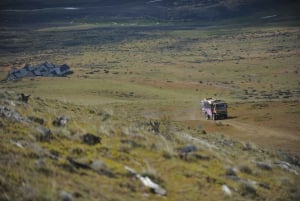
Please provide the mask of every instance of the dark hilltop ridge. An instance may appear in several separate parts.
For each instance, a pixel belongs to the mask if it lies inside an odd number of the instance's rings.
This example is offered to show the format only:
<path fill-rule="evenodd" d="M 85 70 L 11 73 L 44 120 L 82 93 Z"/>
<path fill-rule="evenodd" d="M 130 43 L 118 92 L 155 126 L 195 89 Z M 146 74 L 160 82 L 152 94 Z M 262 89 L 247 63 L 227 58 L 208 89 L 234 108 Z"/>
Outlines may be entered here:
<path fill-rule="evenodd" d="M 60 77 L 65 76 L 72 73 L 71 69 L 70 68 L 67 64 L 59 65 L 51 64 L 53 63 L 44 62 L 44 63 L 33 66 L 29 65 L 30 64 L 25 65 L 22 69 L 15 69 L 11 70 L 7 78 L 7 81 L 9 81 L 23 78 L 28 77 L 42 76 L 45 77 Z"/>
<path fill-rule="evenodd" d="M 134 19 L 143 20 L 166 21 L 187 21 L 210 20 L 220 20 L 228 18 L 254 15 L 258 13 L 269 16 L 279 15 L 291 18 L 298 18 L 299 1 L 293 0 L 138 0 L 126 0 L 122 1 L 114 0 L 104 0 L 100 1 L 92 0 L 67 0 L 63 1 L 55 0 L 51 1 L 31 0 L 26 1 L 18 0 L 5 0 L 0 2 L 1 23 L 30 23 L 53 22 L 59 20 L 63 20 L 67 22 L 74 21 L 95 21 L 111 19 L 117 20 L 130 20 Z"/>

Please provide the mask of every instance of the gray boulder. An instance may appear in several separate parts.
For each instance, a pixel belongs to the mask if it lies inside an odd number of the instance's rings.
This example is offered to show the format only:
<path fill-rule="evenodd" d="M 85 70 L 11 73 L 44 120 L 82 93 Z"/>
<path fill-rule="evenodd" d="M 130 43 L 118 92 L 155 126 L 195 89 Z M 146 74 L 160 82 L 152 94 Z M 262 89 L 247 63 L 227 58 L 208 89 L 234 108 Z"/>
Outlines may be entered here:
<path fill-rule="evenodd" d="M 72 201 L 73 199 L 72 194 L 66 191 L 62 191 L 59 193 L 59 197 L 61 201 Z"/>
<path fill-rule="evenodd" d="M 14 121 L 24 123 L 24 122 L 28 122 L 28 119 L 24 117 L 19 113 L 5 106 L 0 106 L 0 117 L 6 118 L 11 120 Z"/>
<path fill-rule="evenodd" d="M 101 145 L 101 138 L 92 134 L 88 133 L 84 135 L 83 135 L 82 139 L 83 143 L 90 145 L 95 145 L 100 143 Z"/>
<path fill-rule="evenodd" d="M 52 123 L 53 125 L 58 127 L 62 127 L 66 126 L 67 122 L 68 122 L 68 118 L 65 116 L 64 115 L 57 117 Z"/>
<path fill-rule="evenodd" d="M 25 65 L 22 69 L 12 69 L 7 78 L 8 81 L 19 79 L 27 77 L 41 76 L 48 77 L 60 77 L 65 76 L 72 73 L 71 69 L 70 68 L 67 64 L 60 65 L 56 65 L 51 63 L 46 62 L 44 63 L 33 66 L 29 65 L 30 64 Z"/>
<path fill-rule="evenodd" d="M 257 162 L 256 165 L 258 167 L 261 169 L 270 171 L 271 169 L 272 171 L 272 166 L 271 165 L 264 162 Z"/>
<path fill-rule="evenodd" d="M 52 134 L 51 130 L 45 127 L 41 126 L 40 126 L 36 128 L 37 132 L 37 140 L 42 141 L 48 141 L 52 138 Z"/>

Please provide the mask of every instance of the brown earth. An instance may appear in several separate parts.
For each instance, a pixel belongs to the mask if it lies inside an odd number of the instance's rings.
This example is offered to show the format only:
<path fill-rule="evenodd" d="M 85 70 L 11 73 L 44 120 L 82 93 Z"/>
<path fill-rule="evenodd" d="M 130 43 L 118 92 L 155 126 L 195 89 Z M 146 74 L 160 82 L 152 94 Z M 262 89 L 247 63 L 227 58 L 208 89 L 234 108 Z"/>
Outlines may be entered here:
<path fill-rule="evenodd" d="M 203 128 L 208 134 L 224 135 L 241 141 L 253 143 L 261 148 L 266 149 L 275 153 L 279 150 L 283 150 L 294 155 L 300 156 L 300 126 L 298 123 L 300 119 L 299 112 L 300 105 L 299 101 L 276 101 L 272 102 L 258 102 L 236 103 L 229 104 L 229 119 L 213 121 L 205 119 L 201 112 L 200 108 L 195 107 L 191 108 L 183 109 L 167 108 L 163 115 L 167 115 L 176 121 L 181 122 L 189 128 Z M 150 118 L 159 118 L 158 114 L 162 115 L 161 112 L 148 112 L 146 116 Z"/>

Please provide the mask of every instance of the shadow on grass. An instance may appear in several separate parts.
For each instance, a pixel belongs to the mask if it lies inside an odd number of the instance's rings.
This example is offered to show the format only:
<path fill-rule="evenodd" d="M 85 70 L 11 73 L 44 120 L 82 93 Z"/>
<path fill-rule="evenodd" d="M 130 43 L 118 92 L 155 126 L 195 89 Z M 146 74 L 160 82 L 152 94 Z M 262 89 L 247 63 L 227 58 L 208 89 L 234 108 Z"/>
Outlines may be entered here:
<path fill-rule="evenodd" d="M 239 117 L 236 116 L 228 116 L 227 119 L 235 119 Z"/>

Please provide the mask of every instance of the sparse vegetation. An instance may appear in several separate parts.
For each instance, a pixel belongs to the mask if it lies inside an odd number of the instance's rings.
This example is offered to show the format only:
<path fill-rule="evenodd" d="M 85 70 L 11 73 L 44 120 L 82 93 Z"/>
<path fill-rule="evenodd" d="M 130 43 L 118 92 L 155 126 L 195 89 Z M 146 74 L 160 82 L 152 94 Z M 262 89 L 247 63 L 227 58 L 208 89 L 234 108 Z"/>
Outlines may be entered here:
<path fill-rule="evenodd" d="M 46 61 L 68 64 L 75 73 L 63 78 L 47 78 L 37 77 L 0 83 L 0 200 L 175 200 L 298 200 L 300 192 L 299 131 L 300 94 L 298 73 L 299 69 L 298 43 L 299 37 L 298 18 L 287 24 L 284 15 L 269 21 L 259 21 L 261 13 L 246 17 L 216 21 L 180 21 L 177 17 L 189 13 L 184 20 L 196 15 L 200 5 L 191 12 L 183 12 L 191 7 L 183 7 L 187 1 L 178 1 L 171 5 L 169 1 L 162 1 L 163 6 L 172 6 L 172 11 L 164 18 L 143 18 L 134 20 L 130 17 L 109 19 L 91 15 L 85 18 L 60 18 L 62 12 L 54 9 L 57 15 L 49 22 L 50 11 L 44 10 L 35 11 L 43 15 L 37 24 L 26 23 L 36 17 L 31 12 L 17 11 L 16 16 L 6 13 L 6 20 L 0 30 L 0 78 L 4 79 L 12 68 L 20 68 L 29 63 L 35 65 Z M 205 121 L 201 115 L 199 101 L 205 97 L 219 97 L 229 102 L 229 119 L 217 121 Z M 159 193 L 143 184 L 137 175 L 149 179 L 167 192 Z M 20 13 L 24 15 L 24 27 L 16 17 Z M 234 8 L 236 1 L 226 1 L 228 8 Z M 202 1 L 207 5 L 215 5 L 218 1 Z M 78 12 L 82 15 L 89 11 L 84 9 Z M 127 169 L 135 170 L 137 174 L 132 174 Z"/>
<path fill-rule="evenodd" d="M 199 129 L 186 129 L 183 124 L 171 123 L 169 117 L 165 116 L 160 119 L 165 128 L 159 133 L 155 133 L 142 126 L 141 122 L 147 123 L 147 119 L 141 116 L 138 120 L 121 111 L 117 112 L 119 108 L 113 105 L 105 108 L 98 107 L 99 110 L 111 110 L 111 115 L 108 121 L 103 121 L 97 112 L 91 113 L 93 106 L 80 106 L 81 114 L 77 114 L 78 106 L 73 104 L 54 100 L 32 97 L 28 103 L 23 103 L 14 98 L 5 96 L 0 99 L 1 104 L 20 112 L 24 118 L 32 115 L 32 111 L 39 109 L 38 115 L 45 120 L 43 124 L 52 134 L 48 137 L 42 134 L 43 138 L 39 137 L 33 137 L 35 130 L 40 130 L 41 124 L 34 118 L 28 118 L 28 122 L 13 122 L 7 117 L 1 117 L 2 128 L 1 159 L 6 162 L 0 166 L 3 170 L 1 176 L 1 200 L 18 200 L 26 195 L 28 199 L 39 200 L 44 200 L 71 196 L 74 200 L 93 200 L 105 196 L 107 200 L 114 199 L 120 200 L 122 195 L 115 192 L 123 192 L 122 199 L 132 200 L 141 199 L 146 192 L 149 200 L 159 200 L 165 198 L 153 194 L 138 181 L 127 176 L 125 165 L 140 171 L 143 177 L 147 177 L 167 190 L 167 198 L 171 200 L 181 200 L 185 198 L 184 192 L 196 191 L 203 194 L 209 199 L 225 199 L 226 195 L 221 190 L 221 186 L 225 183 L 232 188 L 238 188 L 232 196 L 236 199 L 263 199 L 275 194 L 285 199 L 285 194 L 277 194 L 276 190 L 279 186 L 277 175 L 284 175 L 289 184 L 283 187 L 287 190 L 293 186 L 297 180 L 298 176 L 279 167 L 272 167 L 272 171 L 263 172 L 268 177 L 262 177 L 259 171 L 269 170 L 269 165 L 257 160 L 257 158 L 267 158 L 275 163 L 279 159 L 269 154 L 258 151 L 246 150 L 236 142 L 226 138 L 210 134 L 198 135 Z M 91 125 L 102 125 L 106 127 L 124 129 L 130 126 L 133 133 L 113 132 L 107 136 L 100 126 L 91 129 Z M 58 127 L 52 123 L 52 119 L 56 119 L 58 113 L 65 114 L 71 117 L 69 122 L 62 127 Z M 242 159 L 246 165 L 237 168 L 226 168 L 224 178 L 224 167 L 238 166 Z M 177 135 L 177 131 L 190 133 L 183 135 Z M 77 131 L 73 128 L 80 124 L 81 130 Z M 255 181 L 262 185 L 246 182 L 246 180 Z M 51 114 L 42 108 L 52 108 Z M 213 194 L 205 194 L 206 189 L 210 189 Z M 90 145 L 85 143 L 85 139 L 90 143 L 91 139 L 95 140 Z M 299 171 L 297 166 L 290 165 L 295 171 Z M 84 190 L 82 186 L 88 184 L 88 191 Z M 95 134 L 83 134 L 82 130 Z M 122 123 L 126 116 L 128 124 Z M 15 166 L 26 162 L 26 166 Z M 193 196 L 190 200 L 201 199 Z M 197 146 L 184 146 L 191 143 Z M 15 106 L 8 106 L 10 101 Z M 191 140 L 193 135 L 198 136 Z M 184 158 L 181 155 L 186 151 Z M 198 185 L 203 186 L 197 190 Z M 184 181 L 184 187 L 180 186 Z M 88 118 L 88 123 L 84 120 Z M 101 138 L 101 143 L 97 140 Z M 102 187 L 100 191 L 98 185 Z"/>

